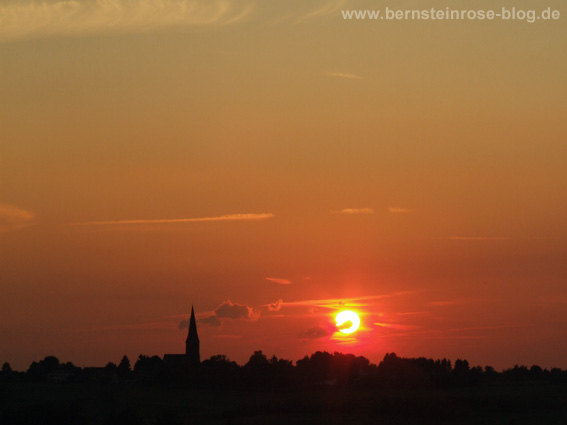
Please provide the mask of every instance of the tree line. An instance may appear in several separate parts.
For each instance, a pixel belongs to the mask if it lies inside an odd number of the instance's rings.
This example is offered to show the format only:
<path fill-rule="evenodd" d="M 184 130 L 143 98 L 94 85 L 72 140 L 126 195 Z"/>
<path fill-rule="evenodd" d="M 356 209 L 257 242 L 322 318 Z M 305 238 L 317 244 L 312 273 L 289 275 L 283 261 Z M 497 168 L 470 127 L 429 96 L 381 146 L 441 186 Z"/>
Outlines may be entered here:
<path fill-rule="evenodd" d="M 245 365 L 240 365 L 223 355 L 215 355 L 202 362 L 197 369 L 181 376 L 172 376 L 162 358 L 155 356 L 140 355 L 132 367 L 126 355 L 118 363 L 110 362 L 103 368 L 80 368 L 69 362 L 62 363 L 56 356 L 48 356 L 38 362 L 34 361 L 25 372 L 14 371 L 8 363 L 4 363 L 0 376 L 1 381 L 68 382 L 87 382 L 149 384 L 179 384 L 215 388 L 281 389 L 302 387 L 307 388 L 331 386 L 369 388 L 387 388 L 460 387 L 504 383 L 548 382 L 557 383 L 567 383 L 567 371 L 558 368 L 544 369 L 536 365 L 529 367 L 520 365 L 498 372 L 492 367 L 470 366 L 468 360 L 458 359 L 453 363 L 449 359 L 407 358 L 400 357 L 389 352 L 377 366 L 364 357 L 334 352 L 318 351 L 295 362 L 274 356 L 269 358 L 261 351 L 255 351 Z"/>

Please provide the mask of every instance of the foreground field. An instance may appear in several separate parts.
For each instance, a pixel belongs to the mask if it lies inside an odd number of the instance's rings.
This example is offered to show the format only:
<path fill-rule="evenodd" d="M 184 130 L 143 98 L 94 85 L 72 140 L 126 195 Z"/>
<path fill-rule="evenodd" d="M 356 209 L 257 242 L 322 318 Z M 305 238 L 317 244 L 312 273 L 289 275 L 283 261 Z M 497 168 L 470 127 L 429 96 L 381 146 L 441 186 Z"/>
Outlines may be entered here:
<path fill-rule="evenodd" d="M 378 391 L 344 390 L 333 388 L 296 392 L 217 391 L 125 385 L 65 384 L 17 382 L 0 384 L 0 424 L 5 425 L 19 424 L 50 425 L 82 424 L 159 425 L 220 424 L 224 425 L 297 424 L 481 424 L 567 424 L 567 385 L 544 385 L 496 386 L 460 389 L 450 389 Z"/>

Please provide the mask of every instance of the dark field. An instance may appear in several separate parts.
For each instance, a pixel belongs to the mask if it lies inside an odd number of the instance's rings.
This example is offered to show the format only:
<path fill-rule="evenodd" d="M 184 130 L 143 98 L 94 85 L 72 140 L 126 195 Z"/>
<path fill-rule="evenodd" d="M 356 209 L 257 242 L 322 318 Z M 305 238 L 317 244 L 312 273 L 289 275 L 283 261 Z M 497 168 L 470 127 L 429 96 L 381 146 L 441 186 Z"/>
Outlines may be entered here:
<path fill-rule="evenodd" d="M 146 425 L 171 424 L 406 424 L 567 424 L 567 386 L 563 384 L 534 384 L 489 386 L 459 389 L 383 390 L 376 391 L 328 388 L 298 392 L 290 391 L 221 391 L 172 388 L 118 384 L 66 383 L 62 384 L 21 382 L 0 383 L 0 421 L 1 425 L 22 424 L 119 424 L 124 425 L 135 424 Z"/>

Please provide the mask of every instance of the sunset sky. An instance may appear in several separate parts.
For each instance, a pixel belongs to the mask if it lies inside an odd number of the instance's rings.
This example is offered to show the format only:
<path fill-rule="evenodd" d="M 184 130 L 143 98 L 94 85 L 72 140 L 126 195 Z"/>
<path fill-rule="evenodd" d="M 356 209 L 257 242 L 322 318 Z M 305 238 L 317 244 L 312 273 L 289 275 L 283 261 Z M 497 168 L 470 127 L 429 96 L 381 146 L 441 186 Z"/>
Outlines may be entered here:
<path fill-rule="evenodd" d="M 349 352 L 378 363 L 388 351 L 406 357 L 461 358 L 500 369 L 520 364 L 567 368 L 567 9 L 563 0 L 468 1 L 292 0 L 89 0 L 67 1 L 0 0 L 0 359 L 19 371 L 50 354 L 80 366 L 102 366 L 127 354 L 133 363 L 139 354 L 183 353 L 191 304 L 197 315 L 202 359 L 221 353 L 243 365 L 255 349 L 295 361 L 318 350 Z M 342 18 L 341 9 L 463 7 L 498 9 L 504 6 L 528 9 L 558 8 L 562 15 L 557 21 L 349 21 Z M 344 308 L 358 312 L 362 328 L 348 337 L 337 332 L 333 316 Z"/>

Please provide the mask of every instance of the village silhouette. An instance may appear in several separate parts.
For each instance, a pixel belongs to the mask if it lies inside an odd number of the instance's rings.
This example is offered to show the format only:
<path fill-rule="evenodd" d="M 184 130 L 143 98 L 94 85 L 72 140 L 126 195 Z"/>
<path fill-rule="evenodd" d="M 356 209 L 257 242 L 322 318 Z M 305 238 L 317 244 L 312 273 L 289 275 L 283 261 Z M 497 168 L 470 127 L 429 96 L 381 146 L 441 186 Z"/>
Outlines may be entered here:
<path fill-rule="evenodd" d="M 471 366 L 465 358 L 455 360 L 399 357 L 394 353 L 387 353 L 378 366 L 362 356 L 318 351 L 295 362 L 273 356 L 269 358 L 261 351 L 254 351 L 247 363 L 241 366 L 224 355 L 216 355 L 202 361 L 195 314 L 192 306 L 184 354 L 140 355 L 134 363 L 125 355 L 118 363 L 110 362 L 104 367 L 77 367 L 70 362 L 62 363 L 53 355 L 32 363 L 26 372 L 15 372 L 7 362 L 3 364 L 0 379 L 0 424 L 165 424 L 348 423 L 364 424 L 384 420 L 388 423 L 567 423 L 567 370 L 518 365 L 500 372 L 489 366 Z"/>

